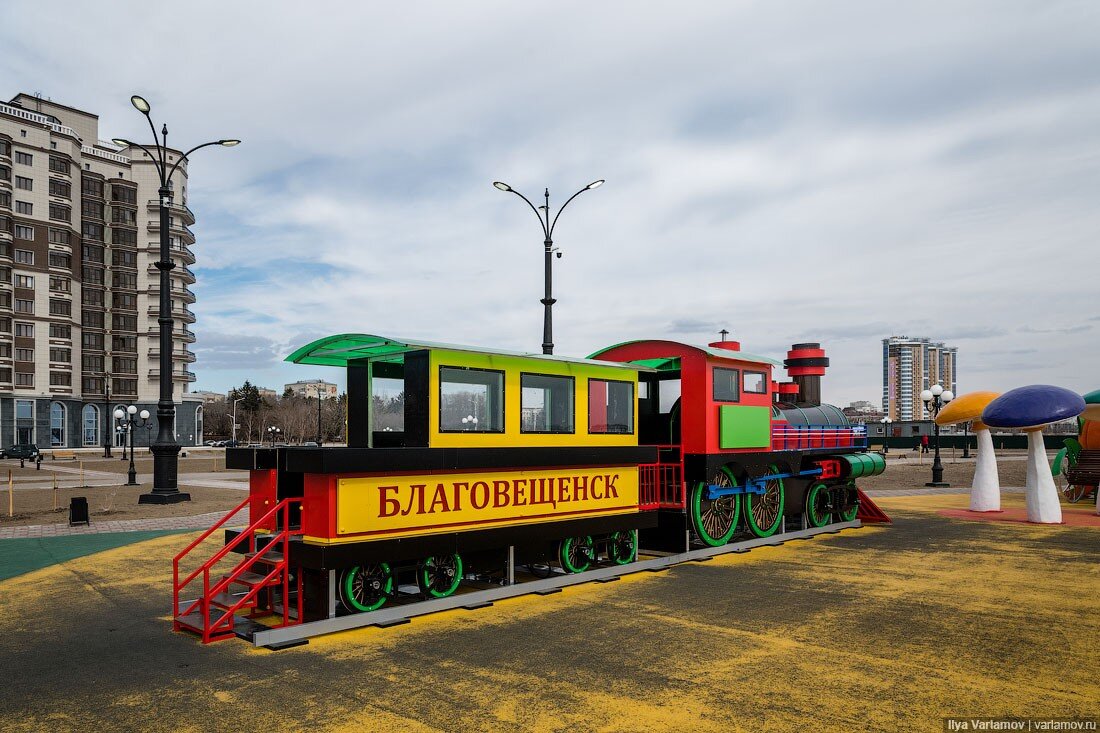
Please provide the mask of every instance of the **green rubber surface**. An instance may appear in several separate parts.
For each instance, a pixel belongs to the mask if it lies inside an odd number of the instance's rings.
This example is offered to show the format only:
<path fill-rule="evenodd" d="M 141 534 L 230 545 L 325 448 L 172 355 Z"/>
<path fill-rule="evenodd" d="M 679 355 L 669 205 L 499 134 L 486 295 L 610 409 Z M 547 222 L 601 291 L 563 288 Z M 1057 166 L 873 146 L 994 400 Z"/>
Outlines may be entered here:
<path fill-rule="evenodd" d="M 191 530 L 157 530 L 34 538 L 21 538 L 0 540 L 0 581 L 80 557 L 167 535 L 195 531 Z"/>

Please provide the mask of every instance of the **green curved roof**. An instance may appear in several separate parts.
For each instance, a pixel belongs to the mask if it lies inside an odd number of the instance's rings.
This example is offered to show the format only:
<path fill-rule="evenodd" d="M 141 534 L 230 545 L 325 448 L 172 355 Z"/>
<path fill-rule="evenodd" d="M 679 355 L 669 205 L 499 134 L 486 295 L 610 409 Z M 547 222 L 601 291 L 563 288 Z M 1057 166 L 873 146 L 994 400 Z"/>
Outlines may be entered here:
<path fill-rule="evenodd" d="M 319 339 L 298 349 L 284 359 L 291 363 L 344 367 L 352 360 L 364 359 L 381 360 L 399 360 L 404 353 L 422 350 L 443 350 L 518 357 L 628 369 L 635 371 L 648 371 L 646 367 L 617 362 L 501 350 L 470 346 L 398 339 L 373 334 L 339 334 Z"/>

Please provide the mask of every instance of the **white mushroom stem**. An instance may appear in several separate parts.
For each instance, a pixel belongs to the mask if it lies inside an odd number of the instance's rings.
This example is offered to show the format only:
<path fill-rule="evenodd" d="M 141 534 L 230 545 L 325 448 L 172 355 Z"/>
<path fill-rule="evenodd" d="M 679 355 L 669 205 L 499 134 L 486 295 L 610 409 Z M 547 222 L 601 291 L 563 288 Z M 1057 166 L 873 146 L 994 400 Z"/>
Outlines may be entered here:
<path fill-rule="evenodd" d="M 992 512 L 1001 510 L 999 478 L 998 470 L 991 433 L 988 429 L 979 429 L 974 432 L 977 439 L 977 459 L 970 497 L 970 510 L 978 512 Z"/>
<path fill-rule="evenodd" d="M 1026 474 L 1025 501 L 1028 521 L 1036 523 L 1062 523 L 1062 514 L 1058 494 L 1047 458 L 1041 429 L 1028 430 L 1028 454 Z"/>

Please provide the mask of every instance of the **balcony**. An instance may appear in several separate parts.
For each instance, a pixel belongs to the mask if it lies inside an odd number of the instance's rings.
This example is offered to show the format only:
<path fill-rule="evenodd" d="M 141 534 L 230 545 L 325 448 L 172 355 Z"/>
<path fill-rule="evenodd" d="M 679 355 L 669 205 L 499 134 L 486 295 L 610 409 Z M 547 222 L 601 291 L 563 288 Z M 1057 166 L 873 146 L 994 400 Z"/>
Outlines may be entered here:
<path fill-rule="evenodd" d="M 171 297 L 180 300 L 185 303 L 196 303 L 196 297 L 192 291 L 185 287 L 178 288 L 173 286 L 169 291 Z M 160 288 L 156 286 L 151 286 L 147 292 L 154 303 L 159 303 Z"/>
<path fill-rule="evenodd" d="M 195 222 L 195 216 L 188 206 L 181 204 L 173 203 L 169 205 L 169 209 L 172 214 L 179 215 L 184 222 L 185 226 L 193 225 Z M 158 199 L 152 199 L 147 201 L 147 207 L 152 210 L 159 212 L 160 203 Z"/>
<path fill-rule="evenodd" d="M 171 354 L 174 362 L 179 362 L 192 363 L 196 361 L 197 357 L 195 353 L 191 352 L 185 349 L 174 349 Z M 160 352 L 159 347 L 155 346 L 149 350 L 149 358 L 153 360 L 159 360 Z"/>
<path fill-rule="evenodd" d="M 177 224 L 169 227 L 170 234 L 181 237 L 188 244 L 193 244 L 196 240 L 194 233 L 186 226 L 181 226 Z M 159 220 L 150 220 L 148 223 L 148 232 L 159 234 L 160 228 L 160 224 Z"/>
<path fill-rule="evenodd" d="M 172 380 L 178 382 L 193 382 L 197 381 L 197 376 L 195 373 L 188 370 L 183 369 L 181 370 L 174 370 L 172 373 Z M 159 379 L 160 375 L 160 372 L 159 368 L 154 368 L 149 370 L 149 378 L 154 379 Z"/>
<path fill-rule="evenodd" d="M 57 133 L 70 136 L 79 141 L 81 140 L 72 128 L 55 123 L 48 116 L 28 111 L 20 107 L 13 106 L 8 104 L 0 103 L 0 113 L 12 116 L 36 124 L 46 127 Z"/>
<path fill-rule="evenodd" d="M 185 266 L 196 262 L 196 257 L 186 245 L 179 244 L 175 245 L 170 245 L 170 257 L 181 259 Z M 158 243 L 150 243 L 143 250 L 159 258 L 160 252 L 160 247 Z"/>
<path fill-rule="evenodd" d="M 186 343 L 194 343 L 196 339 L 195 333 L 189 329 L 185 328 L 177 328 L 172 331 L 172 337 L 174 341 Z M 155 325 L 147 331 L 145 335 L 150 338 L 155 339 L 159 339 L 159 327 Z"/>
<path fill-rule="evenodd" d="M 194 323 L 196 319 L 195 314 L 183 306 L 177 304 L 171 311 L 172 318 L 188 323 Z M 159 317 L 159 304 L 153 304 L 148 307 L 147 314 L 152 317 Z"/>

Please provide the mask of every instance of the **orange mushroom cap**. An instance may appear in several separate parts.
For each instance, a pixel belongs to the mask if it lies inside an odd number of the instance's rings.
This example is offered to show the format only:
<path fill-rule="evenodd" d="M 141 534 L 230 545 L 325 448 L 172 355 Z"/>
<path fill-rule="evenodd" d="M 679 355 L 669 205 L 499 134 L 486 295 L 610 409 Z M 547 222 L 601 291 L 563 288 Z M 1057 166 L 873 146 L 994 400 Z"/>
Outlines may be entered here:
<path fill-rule="evenodd" d="M 986 427 L 980 420 L 984 408 L 995 399 L 1000 396 L 998 392 L 980 391 L 958 396 L 941 409 L 935 420 L 938 425 L 951 425 L 971 421 L 973 430 L 980 430 Z"/>

